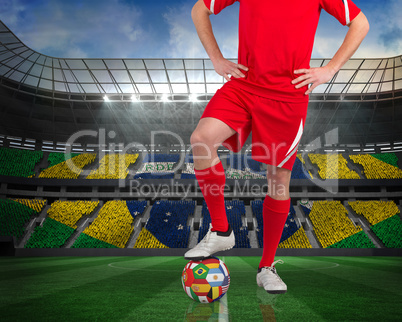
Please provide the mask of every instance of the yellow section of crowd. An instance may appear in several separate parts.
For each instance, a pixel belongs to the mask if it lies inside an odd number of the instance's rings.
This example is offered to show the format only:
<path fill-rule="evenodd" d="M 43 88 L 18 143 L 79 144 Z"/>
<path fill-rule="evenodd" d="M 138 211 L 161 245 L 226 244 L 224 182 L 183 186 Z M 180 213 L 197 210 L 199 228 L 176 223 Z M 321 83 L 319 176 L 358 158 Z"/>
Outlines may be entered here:
<path fill-rule="evenodd" d="M 359 175 L 354 171 L 348 168 L 347 164 L 347 160 L 340 154 L 308 154 L 309 157 L 312 163 L 317 165 L 319 169 L 319 174 L 322 179 L 360 179 Z"/>
<path fill-rule="evenodd" d="M 41 212 L 46 203 L 46 200 L 36 199 L 11 199 L 14 201 L 22 204 L 32 209 L 38 213 Z"/>
<path fill-rule="evenodd" d="M 132 226 L 133 218 L 128 209 L 125 201 L 119 200 L 113 200 L 105 203 L 99 212 L 97 217 L 92 224 L 82 232 L 92 237 L 116 246 L 120 248 L 124 248 L 133 230 Z"/>
<path fill-rule="evenodd" d="M 278 248 L 312 248 L 312 245 L 311 245 L 305 232 L 303 227 L 300 227 L 293 235 L 279 244 Z"/>
<path fill-rule="evenodd" d="M 101 159 L 100 164 L 98 169 L 92 171 L 87 177 L 87 179 L 123 179 L 127 177 L 128 171 L 127 169 L 129 165 L 135 163 L 139 155 L 137 154 L 107 154 Z"/>
<path fill-rule="evenodd" d="M 46 178 L 69 179 L 77 179 L 83 170 L 83 167 L 93 162 L 96 158 L 96 154 L 90 154 L 84 153 L 62 162 L 42 171 L 39 175 L 39 178 Z"/>
<path fill-rule="evenodd" d="M 64 201 L 56 200 L 47 211 L 48 217 L 53 219 L 70 227 L 75 229 L 77 228 L 76 224 L 83 216 L 91 214 L 98 205 L 100 201 Z"/>
<path fill-rule="evenodd" d="M 355 163 L 362 165 L 364 169 L 364 173 L 362 170 L 367 179 L 398 179 L 402 178 L 402 170 L 392 165 L 382 161 L 370 155 L 360 154 L 362 155 L 349 155 L 350 159 Z"/>
<path fill-rule="evenodd" d="M 357 214 L 362 215 L 367 219 L 370 225 L 374 225 L 399 213 L 399 210 L 396 204 L 392 201 L 382 201 L 374 200 L 372 201 L 353 201 L 348 203 Z"/>
<path fill-rule="evenodd" d="M 315 233 L 318 240 L 321 244 L 323 248 L 325 248 L 350 236 L 358 232 L 362 231 L 362 227 L 356 227 L 348 217 L 346 208 L 342 205 L 340 201 L 314 201 L 309 217 L 313 224 Z"/>
<path fill-rule="evenodd" d="M 145 228 L 143 228 L 140 233 L 138 237 L 134 246 L 134 248 L 170 248 L 159 241 Z"/>

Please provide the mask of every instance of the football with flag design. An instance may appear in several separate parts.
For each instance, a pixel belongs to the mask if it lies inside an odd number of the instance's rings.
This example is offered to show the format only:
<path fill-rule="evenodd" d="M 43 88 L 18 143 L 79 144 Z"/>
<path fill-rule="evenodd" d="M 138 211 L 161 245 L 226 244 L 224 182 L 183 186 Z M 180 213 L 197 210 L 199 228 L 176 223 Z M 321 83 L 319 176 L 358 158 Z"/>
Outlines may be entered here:
<path fill-rule="evenodd" d="M 186 265 L 183 270 L 181 279 L 183 287 L 187 295 L 192 299 L 198 302 L 205 303 L 210 303 L 220 299 L 228 290 L 230 283 L 230 276 L 228 268 L 223 261 L 216 257 L 212 257 L 199 261 L 189 261 Z"/>

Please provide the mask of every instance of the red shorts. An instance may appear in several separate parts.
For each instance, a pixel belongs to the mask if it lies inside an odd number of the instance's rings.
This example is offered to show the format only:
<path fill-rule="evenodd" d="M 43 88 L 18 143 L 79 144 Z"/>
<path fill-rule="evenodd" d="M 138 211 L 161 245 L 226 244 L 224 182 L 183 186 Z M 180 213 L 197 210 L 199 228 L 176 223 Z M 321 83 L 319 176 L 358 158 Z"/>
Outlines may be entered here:
<path fill-rule="evenodd" d="M 237 132 L 221 144 L 234 152 L 239 152 L 242 148 L 252 130 L 252 158 L 257 161 L 292 170 L 293 165 L 296 157 L 298 146 L 304 127 L 307 112 L 308 98 L 304 101 L 298 102 L 286 102 L 278 101 L 256 95 L 240 89 L 236 86 L 236 82 L 229 81 L 220 89 L 216 93 L 207 105 L 201 118 L 210 117 L 221 120 Z"/>

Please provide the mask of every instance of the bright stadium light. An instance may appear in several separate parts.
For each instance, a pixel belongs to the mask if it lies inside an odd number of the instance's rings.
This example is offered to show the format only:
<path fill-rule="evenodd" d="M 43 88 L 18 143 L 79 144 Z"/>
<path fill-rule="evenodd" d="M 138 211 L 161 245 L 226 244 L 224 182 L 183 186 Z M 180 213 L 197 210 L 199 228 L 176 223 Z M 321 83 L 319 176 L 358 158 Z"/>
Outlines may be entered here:
<path fill-rule="evenodd" d="M 109 102 L 110 101 L 107 95 L 106 94 L 103 98 L 105 102 Z"/>
<path fill-rule="evenodd" d="M 131 97 L 131 101 L 134 102 L 139 102 L 139 98 L 137 97 L 138 96 L 133 94 Z"/>
<path fill-rule="evenodd" d="M 164 102 L 169 102 L 169 99 L 167 94 L 163 94 L 161 100 Z"/>
<path fill-rule="evenodd" d="M 190 101 L 193 102 L 197 102 L 198 100 L 198 95 L 196 94 L 190 94 Z"/>

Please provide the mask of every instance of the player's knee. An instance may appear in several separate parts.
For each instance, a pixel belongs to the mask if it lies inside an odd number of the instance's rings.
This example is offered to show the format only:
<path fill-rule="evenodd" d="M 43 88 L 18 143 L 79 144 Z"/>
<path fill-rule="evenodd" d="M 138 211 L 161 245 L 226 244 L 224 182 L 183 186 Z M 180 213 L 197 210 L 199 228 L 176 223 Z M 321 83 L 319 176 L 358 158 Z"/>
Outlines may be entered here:
<path fill-rule="evenodd" d="M 275 166 L 269 166 L 267 170 L 267 179 L 278 184 L 290 185 L 289 184 L 291 176 L 291 171 L 283 168 L 273 167 Z"/>
<path fill-rule="evenodd" d="M 195 148 L 209 148 L 213 146 L 214 145 L 211 139 L 208 134 L 202 131 L 196 130 L 192 133 L 192 134 L 190 138 L 190 142 L 192 146 L 193 150 Z"/>

